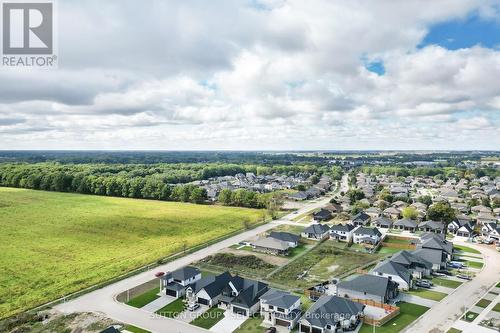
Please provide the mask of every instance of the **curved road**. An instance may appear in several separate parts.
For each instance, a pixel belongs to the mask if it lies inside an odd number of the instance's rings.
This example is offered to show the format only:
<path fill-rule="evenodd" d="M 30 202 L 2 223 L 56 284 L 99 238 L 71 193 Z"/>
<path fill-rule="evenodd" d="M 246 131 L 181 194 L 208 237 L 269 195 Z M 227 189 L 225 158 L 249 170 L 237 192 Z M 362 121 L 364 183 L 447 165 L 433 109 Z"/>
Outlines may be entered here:
<path fill-rule="evenodd" d="M 428 311 L 403 332 L 427 333 L 428 332 L 445 332 L 452 327 L 455 321 L 463 314 L 464 306 L 468 308 L 472 307 L 485 293 L 492 286 L 500 281 L 500 255 L 494 248 L 482 245 L 460 242 L 454 242 L 455 244 L 467 246 L 479 250 L 484 258 L 484 265 L 482 271 L 479 272 L 473 280 L 464 283 Z"/>
<path fill-rule="evenodd" d="M 100 312 L 112 319 L 139 327 L 155 333 L 194 333 L 207 332 L 205 329 L 199 328 L 180 321 L 158 316 L 144 310 L 139 309 L 126 305 L 115 300 L 115 296 L 122 292 L 153 279 L 153 271 L 147 271 L 117 282 L 64 303 L 54 306 L 55 309 L 64 313 L 85 312 Z M 307 203 L 295 213 L 289 214 L 281 219 L 269 223 L 251 230 L 249 230 L 188 255 L 161 266 L 155 267 L 154 271 L 172 271 L 216 253 L 225 248 L 264 232 L 281 224 L 291 224 L 290 219 L 296 216 L 321 207 L 328 203 L 332 196 L 330 195 L 314 202 Z"/>

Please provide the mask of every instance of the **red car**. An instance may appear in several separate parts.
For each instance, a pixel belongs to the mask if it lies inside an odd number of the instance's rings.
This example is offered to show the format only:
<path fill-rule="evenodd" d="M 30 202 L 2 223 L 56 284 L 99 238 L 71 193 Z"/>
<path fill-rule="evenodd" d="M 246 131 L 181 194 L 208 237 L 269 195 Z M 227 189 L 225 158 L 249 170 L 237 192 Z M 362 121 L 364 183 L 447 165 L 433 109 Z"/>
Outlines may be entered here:
<path fill-rule="evenodd" d="M 156 274 L 155 272 L 155 277 L 161 277 L 166 274 L 163 272 L 157 272 Z"/>

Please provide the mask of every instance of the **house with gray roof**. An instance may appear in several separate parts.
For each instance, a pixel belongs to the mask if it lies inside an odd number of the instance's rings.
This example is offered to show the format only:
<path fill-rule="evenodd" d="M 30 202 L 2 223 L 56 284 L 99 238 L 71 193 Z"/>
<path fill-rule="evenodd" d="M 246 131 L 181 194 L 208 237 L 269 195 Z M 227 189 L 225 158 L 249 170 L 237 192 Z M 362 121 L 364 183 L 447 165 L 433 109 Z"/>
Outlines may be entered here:
<path fill-rule="evenodd" d="M 384 217 L 379 217 L 373 221 L 373 223 L 377 228 L 384 229 L 388 229 L 392 228 L 393 222 L 391 219 Z"/>
<path fill-rule="evenodd" d="M 366 214 L 366 213 L 362 211 L 357 214 L 351 219 L 351 224 L 353 224 L 355 226 L 368 226 L 370 223 L 371 218 L 370 215 Z"/>
<path fill-rule="evenodd" d="M 389 260 L 385 260 L 376 265 L 370 272 L 370 274 L 387 277 L 398 283 L 399 290 L 410 290 L 413 286 L 413 280 L 411 272 L 404 266 L 398 263 Z"/>
<path fill-rule="evenodd" d="M 169 296 L 176 297 L 180 297 L 185 295 L 186 288 L 190 285 L 200 280 L 201 278 L 201 273 L 196 267 L 187 266 L 176 270 L 172 272 L 168 272 L 160 278 L 160 290 Z"/>
<path fill-rule="evenodd" d="M 396 229 L 407 231 L 414 232 L 417 230 L 418 224 L 415 220 L 404 218 L 405 219 L 400 219 L 396 221 L 393 225 L 393 228 Z"/>
<path fill-rule="evenodd" d="M 265 294 L 260 297 L 260 314 L 263 319 L 263 322 L 271 326 L 281 326 L 285 327 L 289 330 L 292 330 L 296 325 L 301 315 L 301 300 L 299 296 L 293 295 L 287 292 L 275 289 L 269 289 Z"/>
<path fill-rule="evenodd" d="M 280 255 L 284 256 L 288 255 L 290 247 L 289 243 L 285 241 L 279 240 L 272 237 L 264 237 L 266 238 L 261 238 L 251 243 L 251 245 L 254 251 L 266 253 L 276 255 Z"/>
<path fill-rule="evenodd" d="M 287 232 L 282 232 L 272 231 L 269 236 L 269 237 L 282 241 L 287 242 L 291 248 L 297 247 L 300 239 L 300 236 Z"/>
<path fill-rule="evenodd" d="M 361 226 L 360 226 L 353 230 L 353 243 L 360 244 L 368 244 L 374 246 L 380 242 L 382 238 L 382 233 L 376 228 L 372 228 Z"/>
<path fill-rule="evenodd" d="M 420 257 L 415 255 L 411 252 L 406 250 L 401 251 L 396 253 L 390 258 L 390 261 L 400 264 L 408 269 L 412 274 L 416 278 L 422 278 L 427 276 L 431 276 L 432 270 L 432 263 Z"/>
<path fill-rule="evenodd" d="M 302 233 L 302 237 L 314 240 L 321 240 L 328 237 L 329 236 L 330 228 L 328 225 L 322 224 L 312 224 L 304 229 Z"/>
<path fill-rule="evenodd" d="M 387 303 L 399 295 L 398 287 L 398 283 L 387 277 L 369 274 L 363 274 L 365 275 L 360 275 L 350 280 L 342 281 L 337 284 L 337 290 L 336 295 L 342 297 L 353 299 L 372 300 L 379 303 Z"/>
<path fill-rule="evenodd" d="M 262 282 L 248 279 L 237 276 L 234 276 L 229 285 L 231 288 L 231 295 L 237 295 L 230 302 L 229 307 L 232 313 L 233 313 L 245 316 L 251 316 L 259 311 L 260 307 L 260 297 L 268 291 L 268 285 Z"/>
<path fill-rule="evenodd" d="M 432 232 L 440 234 L 444 232 L 445 226 L 443 222 L 439 221 L 436 221 L 430 220 L 428 221 L 424 221 L 418 224 L 418 227 L 420 231 L 428 232 Z"/>
<path fill-rule="evenodd" d="M 299 332 L 310 333 L 327 333 L 341 331 L 346 332 L 355 330 L 360 323 L 360 318 L 363 316 L 365 305 L 343 298 L 336 296 L 321 296 L 302 317 L 299 321 Z"/>
<path fill-rule="evenodd" d="M 353 231 L 355 228 L 353 225 L 349 224 L 335 224 L 337 225 L 333 225 L 330 229 L 330 239 L 349 243 L 352 241 Z"/>

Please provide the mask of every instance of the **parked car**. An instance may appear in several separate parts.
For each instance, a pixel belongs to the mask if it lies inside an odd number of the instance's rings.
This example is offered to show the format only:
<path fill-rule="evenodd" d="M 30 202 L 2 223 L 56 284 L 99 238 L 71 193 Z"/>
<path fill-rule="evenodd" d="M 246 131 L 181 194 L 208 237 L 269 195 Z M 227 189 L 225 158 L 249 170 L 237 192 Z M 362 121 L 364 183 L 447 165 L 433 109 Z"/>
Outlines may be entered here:
<path fill-rule="evenodd" d="M 187 309 L 190 311 L 194 311 L 200 307 L 201 306 L 197 303 L 190 305 L 188 305 Z"/>
<path fill-rule="evenodd" d="M 460 262 L 453 261 L 449 263 L 448 262 L 448 266 L 456 269 L 466 268 L 467 266 Z"/>
<path fill-rule="evenodd" d="M 156 274 L 155 272 L 155 277 L 161 277 L 165 275 L 165 272 L 157 272 Z"/>
<path fill-rule="evenodd" d="M 457 275 L 456 276 L 456 277 L 462 279 L 467 280 L 471 280 L 473 279 L 469 276 L 464 274 L 459 274 Z"/>
<path fill-rule="evenodd" d="M 437 272 L 432 272 L 432 275 L 438 277 L 442 277 L 446 276 L 446 274 Z"/>
<path fill-rule="evenodd" d="M 433 286 L 432 282 L 431 282 L 427 280 L 417 280 L 416 283 L 417 286 L 420 287 L 426 288 L 428 289 L 432 287 Z"/>
<path fill-rule="evenodd" d="M 265 332 L 266 333 L 276 333 L 277 331 L 278 330 L 274 327 L 272 327 L 268 328 Z"/>

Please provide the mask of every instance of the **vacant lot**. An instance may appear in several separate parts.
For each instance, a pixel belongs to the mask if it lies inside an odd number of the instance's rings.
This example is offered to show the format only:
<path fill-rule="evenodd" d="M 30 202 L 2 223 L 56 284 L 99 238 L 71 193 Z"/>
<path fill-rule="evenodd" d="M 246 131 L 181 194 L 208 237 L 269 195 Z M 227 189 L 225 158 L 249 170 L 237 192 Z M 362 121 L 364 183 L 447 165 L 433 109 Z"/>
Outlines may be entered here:
<path fill-rule="evenodd" d="M 186 246 L 190 247 L 242 229 L 245 224 L 253 224 L 262 219 L 262 211 L 248 209 L 106 197 L 5 188 L 0 188 L 0 272 L 0 318 L 4 317 L 111 278 L 181 250 Z"/>

